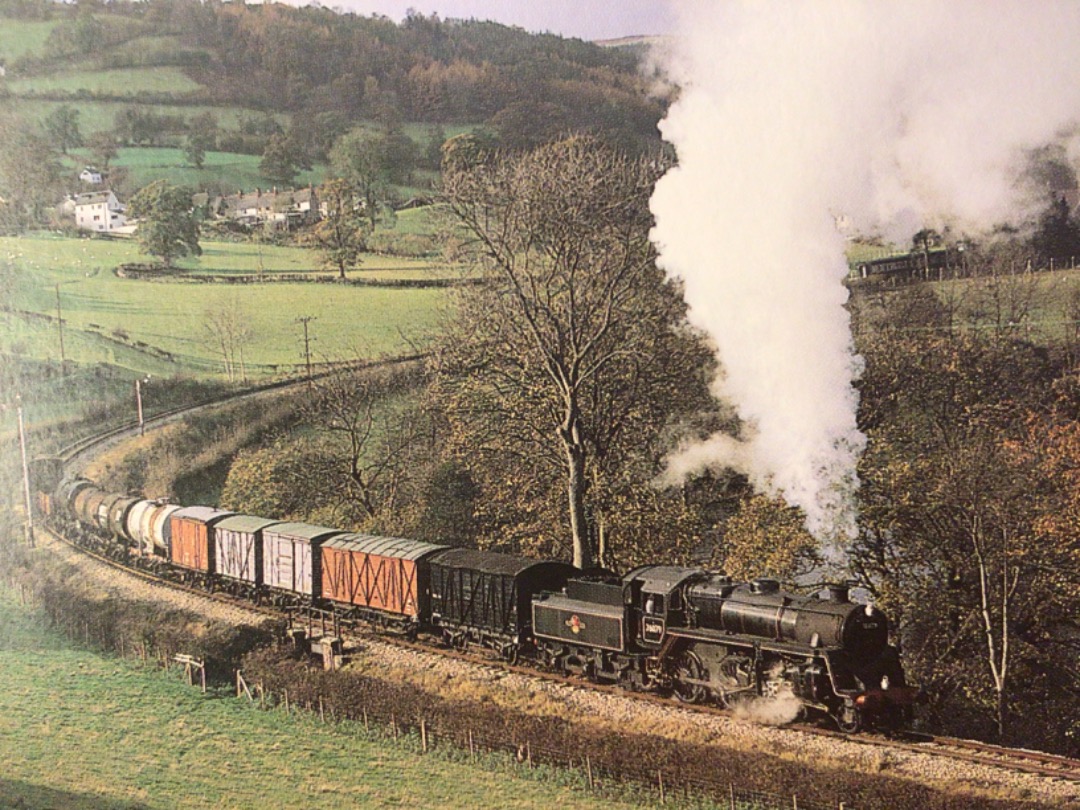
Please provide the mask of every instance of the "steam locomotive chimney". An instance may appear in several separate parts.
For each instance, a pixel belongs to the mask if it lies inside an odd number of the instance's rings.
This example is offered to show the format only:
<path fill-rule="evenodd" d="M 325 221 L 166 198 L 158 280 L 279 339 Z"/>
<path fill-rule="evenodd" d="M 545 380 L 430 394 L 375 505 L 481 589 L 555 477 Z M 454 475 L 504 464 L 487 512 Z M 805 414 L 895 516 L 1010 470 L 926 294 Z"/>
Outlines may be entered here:
<path fill-rule="evenodd" d="M 844 584 L 830 584 L 828 587 L 830 601 L 841 603 L 849 603 L 849 586 Z"/>

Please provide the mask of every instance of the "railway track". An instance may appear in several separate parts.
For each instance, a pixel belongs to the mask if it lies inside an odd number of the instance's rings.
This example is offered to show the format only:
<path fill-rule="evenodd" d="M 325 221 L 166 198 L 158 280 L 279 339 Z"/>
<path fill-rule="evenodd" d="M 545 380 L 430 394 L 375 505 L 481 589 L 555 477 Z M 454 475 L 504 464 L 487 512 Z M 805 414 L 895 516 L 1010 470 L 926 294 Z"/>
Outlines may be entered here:
<path fill-rule="evenodd" d="M 784 727 L 789 731 L 863 745 L 939 757 L 1074 783 L 1080 786 L 1080 760 L 1036 751 L 1009 748 L 976 741 L 917 733 L 906 733 L 897 737 L 868 733 L 852 735 L 819 726 L 794 725 Z M 591 682 L 518 664 L 510 664 L 482 651 L 467 650 L 463 651 L 367 630 L 358 625 L 342 623 L 336 630 L 344 641 L 358 643 L 374 639 L 386 644 L 424 654 L 441 656 L 500 673 L 510 673 L 574 689 L 586 689 L 653 704 L 670 711 L 683 711 L 720 717 L 739 722 L 752 722 L 739 719 L 733 711 L 717 706 L 674 703 L 671 698 L 647 692 L 633 692 L 616 685 Z M 325 627 L 325 622 L 315 615 L 301 614 L 281 608 L 261 605 L 221 592 L 212 592 L 164 578 L 87 549 L 50 529 L 48 534 L 55 540 L 116 570 L 159 586 L 200 598 L 215 601 L 313 630 Z"/>
<path fill-rule="evenodd" d="M 279 391 L 309 384 L 309 378 L 280 380 L 261 384 L 218 398 L 157 413 L 144 419 L 144 425 L 146 429 L 159 427 L 200 411 L 257 397 L 275 391 Z M 133 436 L 140 430 L 140 425 L 135 419 L 110 430 L 77 440 L 62 448 L 57 455 L 61 458 L 66 472 L 72 472 L 72 468 L 78 466 L 92 452 L 98 452 L 117 442 Z M 319 379 L 338 372 L 343 368 L 350 368 L 358 371 L 415 362 L 424 358 L 425 354 L 411 354 L 365 363 L 349 363 L 315 373 L 310 379 Z"/>

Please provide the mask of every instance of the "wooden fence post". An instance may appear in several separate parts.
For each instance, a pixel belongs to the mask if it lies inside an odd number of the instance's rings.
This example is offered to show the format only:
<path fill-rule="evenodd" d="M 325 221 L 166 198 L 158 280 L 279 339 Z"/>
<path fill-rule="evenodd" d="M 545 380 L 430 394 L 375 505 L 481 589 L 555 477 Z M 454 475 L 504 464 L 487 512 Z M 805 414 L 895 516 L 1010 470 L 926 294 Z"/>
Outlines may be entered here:
<path fill-rule="evenodd" d="M 363 711 L 363 720 L 365 731 L 370 731 L 368 712 L 367 712 L 366 707 Z"/>
<path fill-rule="evenodd" d="M 318 701 L 320 719 L 323 724 L 326 722 L 325 717 L 324 704 L 322 695 L 320 695 Z"/>
<path fill-rule="evenodd" d="M 735 796 L 734 787 L 733 783 L 729 783 L 730 806 L 730 810 L 736 810 L 736 801 Z"/>
<path fill-rule="evenodd" d="M 426 725 L 425 720 L 422 717 L 420 721 L 420 726 L 422 749 L 423 754 L 428 752 Z"/>
<path fill-rule="evenodd" d="M 474 744 L 473 733 L 471 729 L 469 729 L 468 734 L 468 740 L 470 759 L 471 761 L 475 761 L 475 751 Z"/>
<path fill-rule="evenodd" d="M 587 753 L 585 756 L 585 761 L 587 778 L 590 789 L 594 789 L 594 783 L 592 771 L 591 766 L 591 761 Z"/>
<path fill-rule="evenodd" d="M 662 770 L 658 770 L 658 779 L 659 789 L 660 803 L 663 804 L 665 803 L 665 792 L 663 779 L 662 774 Z"/>

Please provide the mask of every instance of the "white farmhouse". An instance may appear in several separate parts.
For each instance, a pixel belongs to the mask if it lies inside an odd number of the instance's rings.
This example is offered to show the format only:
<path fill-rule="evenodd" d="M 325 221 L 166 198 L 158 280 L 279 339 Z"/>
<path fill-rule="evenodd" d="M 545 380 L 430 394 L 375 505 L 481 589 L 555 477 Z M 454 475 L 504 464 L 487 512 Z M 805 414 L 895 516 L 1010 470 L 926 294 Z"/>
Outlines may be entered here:
<path fill-rule="evenodd" d="M 107 232 L 114 231 L 124 226 L 126 222 L 124 212 L 125 208 L 111 190 L 75 195 L 75 215 L 77 229 L 96 232 Z"/>
<path fill-rule="evenodd" d="M 103 177 L 100 171 L 93 167 L 86 166 L 79 174 L 79 180 L 85 183 L 96 185 L 100 185 L 103 181 Z"/>

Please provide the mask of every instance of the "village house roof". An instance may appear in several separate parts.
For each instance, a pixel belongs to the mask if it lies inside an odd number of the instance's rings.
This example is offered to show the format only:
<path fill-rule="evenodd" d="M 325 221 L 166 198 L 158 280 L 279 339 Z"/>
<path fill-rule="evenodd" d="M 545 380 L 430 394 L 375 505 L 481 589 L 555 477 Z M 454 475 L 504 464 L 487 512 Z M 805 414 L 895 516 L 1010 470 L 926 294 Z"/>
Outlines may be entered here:
<path fill-rule="evenodd" d="M 104 190 L 85 193 L 75 194 L 74 201 L 76 205 L 90 205 L 108 203 L 111 197 L 115 200 L 115 195 L 109 190 Z"/>

